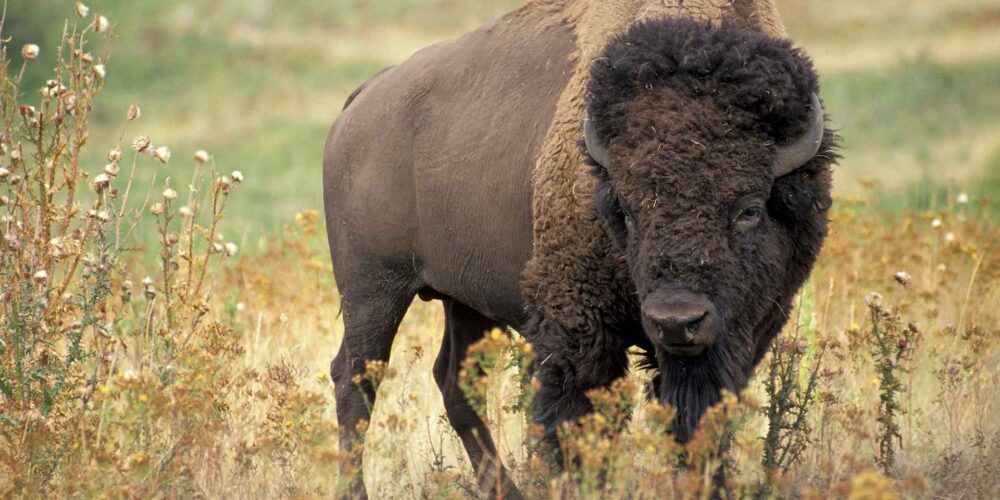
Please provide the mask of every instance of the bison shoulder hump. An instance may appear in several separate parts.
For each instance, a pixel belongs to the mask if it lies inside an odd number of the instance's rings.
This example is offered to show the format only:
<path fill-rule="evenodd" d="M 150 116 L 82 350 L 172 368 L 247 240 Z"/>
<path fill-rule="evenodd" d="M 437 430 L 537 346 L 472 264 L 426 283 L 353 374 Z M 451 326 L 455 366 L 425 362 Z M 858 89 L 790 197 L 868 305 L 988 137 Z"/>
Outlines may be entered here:
<path fill-rule="evenodd" d="M 390 66 L 380 70 L 354 90 L 347 98 L 343 106 L 342 111 L 347 109 L 355 99 L 379 77 L 387 71 L 393 68 L 395 66 Z"/>

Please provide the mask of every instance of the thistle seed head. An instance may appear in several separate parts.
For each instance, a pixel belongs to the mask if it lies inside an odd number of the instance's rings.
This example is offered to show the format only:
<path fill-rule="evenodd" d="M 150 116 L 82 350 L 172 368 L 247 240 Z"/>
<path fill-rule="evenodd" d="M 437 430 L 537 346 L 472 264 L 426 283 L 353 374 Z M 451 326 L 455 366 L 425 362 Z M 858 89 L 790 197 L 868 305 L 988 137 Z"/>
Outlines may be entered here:
<path fill-rule="evenodd" d="M 106 16 L 99 15 L 95 17 L 92 25 L 95 32 L 100 33 L 106 32 L 110 27 L 110 23 Z"/>
<path fill-rule="evenodd" d="M 892 275 L 896 282 L 905 287 L 909 285 L 912 281 L 912 277 L 905 271 L 900 271 Z"/>
<path fill-rule="evenodd" d="M 103 192 L 110 184 L 111 177 L 106 173 L 103 173 L 96 175 L 92 182 L 92 186 L 95 191 L 99 193 Z"/>
<path fill-rule="evenodd" d="M 199 164 L 204 164 L 210 161 L 210 155 L 207 151 L 203 150 L 199 150 L 194 153 L 194 157 L 195 161 Z"/>
<path fill-rule="evenodd" d="M 133 142 L 132 147 L 134 151 L 139 152 L 145 152 L 149 148 L 150 144 L 150 139 L 146 136 L 138 136 Z"/>
<path fill-rule="evenodd" d="M 40 47 L 35 44 L 25 44 L 22 48 L 21 52 L 24 59 L 29 60 L 34 60 L 39 56 L 40 52 Z"/>
<path fill-rule="evenodd" d="M 161 163 L 163 164 L 167 164 L 171 157 L 171 151 L 165 146 L 156 147 L 152 152 L 153 157 Z"/>

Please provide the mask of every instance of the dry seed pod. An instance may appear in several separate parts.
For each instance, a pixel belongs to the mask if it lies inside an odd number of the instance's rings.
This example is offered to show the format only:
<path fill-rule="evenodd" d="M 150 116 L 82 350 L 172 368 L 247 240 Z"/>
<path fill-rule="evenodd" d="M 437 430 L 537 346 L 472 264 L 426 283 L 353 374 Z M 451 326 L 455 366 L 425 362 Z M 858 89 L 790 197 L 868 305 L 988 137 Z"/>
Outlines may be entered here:
<path fill-rule="evenodd" d="M 163 164 L 167 164 L 171 157 L 171 151 L 165 146 L 156 147 L 152 152 L 153 157 L 161 163 Z"/>
<path fill-rule="evenodd" d="M 40 47 L 35 44 L 25 44 L 22 48 L 21 52 L 23 57 L 27 60 L 34 60 L 39 56 L 40 52 Z"/>
<path fill-rule="evenodd" d="M 864 297 L 864 301 L 867 306 L 876 310 L 881 310 L 882 306 L 882 297 L 880 293 L 874 292 L 870 292 Z"/>
<path fill-rule="evenodd" d="M 133 141 L 132 148 L 137 152 L 145 152 L 149 148 L 150 144 L 150 139 L 146 136 L 139 136 Z"/>
<path fill-rule="evenodd" d="M 896 282 L 903 286 L 908 286 L 912 282 L 912 278 L 906 271 L 900 271 L 892 275 Z"/>
<path fill-rule="evenodd" d="M 110 184 L 111 177 L 106 173 L 103 173 L 96 175 L 92 182 L 92 185 L 95 191 L 99 193 L 104 191 Z"/>
<path fill-rule="evenodd" d="M 197 163 L 201 164 L 205 164 L 210 160 L 210 156 L 208 152 L 204 150 L 199 150 L 194 153 L 194 158 Z"/>
<path fill-rule="evenodd" d="M 96 16 L 92 25 L 95 32 L 99 33 L 106 32 L 110 27 L 110 22 L 106 17 L 102 15 Z"/>

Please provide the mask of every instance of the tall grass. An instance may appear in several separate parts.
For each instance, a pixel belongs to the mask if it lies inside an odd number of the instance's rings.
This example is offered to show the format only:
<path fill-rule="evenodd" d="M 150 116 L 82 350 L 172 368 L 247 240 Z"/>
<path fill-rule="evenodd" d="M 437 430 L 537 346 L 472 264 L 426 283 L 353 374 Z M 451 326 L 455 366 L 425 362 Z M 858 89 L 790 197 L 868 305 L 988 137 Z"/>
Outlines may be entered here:
<path fill-rule="evenodd" d="M 0 50 L 0 148 L 3 160 L 0 175 L 3 239 L 0 245 L 0 437 L 0 491 L 6 496 L 81 495 L 150 496 L 199 494 L 214 480 L 247 473 L 257 457 L 265 456 L 280 469 L 295 467 L 287 456 L 317 431 L 316 444 L 331 435 L 309 413 L 319 411 L 321 399 L 301 393 L 288 365 L 270 365 L 265 373 L 233 369 L 233 362 L 243 354 L 242 337 L 233 327 L 214 318 L 216 261 L 236 255 L 237 245 L 224 241 L 218 229 L 229 197 L 244 179 L 241 171 L 220 175 L 210 155 L 200 150 L 183 170 L 167 148 L 140 134 L 131 143 L 122 142 L 142 114 L 137 106 L 130 107 L 118 143 L 110 146 L 103 169 L 82 160 L 89 143 L 89 117 L 109 70 L 105 48 L 111 34 L 109 20 L 77 3 L 78 18 L 66 23 L 60 45 L 49 48 L 27 43 L 17 55 L 5 42 Z M 266 422 L 251 446 L 225 440 L 234 423 L 244 420 L 236 395 L 254 395 L 268 400 Z M 22 75 L 43 49 L 58 52 L 52 77 L 39 89 L 22 87 Z M 157 235 L 157 266 L 142 267 L 144 248 L 134 247 L 137 227 L 151 226 Z M 138 169 L 155 170 L 149 185 L 136 183 Z M 137 209 L 128 201 L 141 198 Z"/>

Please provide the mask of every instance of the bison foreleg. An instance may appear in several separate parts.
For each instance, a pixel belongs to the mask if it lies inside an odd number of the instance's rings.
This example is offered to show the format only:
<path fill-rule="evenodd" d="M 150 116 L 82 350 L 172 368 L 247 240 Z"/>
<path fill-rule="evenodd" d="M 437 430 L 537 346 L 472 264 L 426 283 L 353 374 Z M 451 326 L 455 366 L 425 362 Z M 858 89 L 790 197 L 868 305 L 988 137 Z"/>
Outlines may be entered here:
<path fill-rule="evenodd" d="M 559 458 L 558 462 L 562 462 L 558 444 L 558 431 L 563 422 L 571 422 L 591 412 L 593 408 L 587 394 L 592 389 L 609 387 L 615 380 L 625 375 L 628 369 L 627 346 L 613 333 L 604 331 L 580 332 L 564 328 L 558 322 L 540 316 L 530 321 L 524 329 L 525 335 L 532 343 L 538 355 L 533 366 L 535 378 L 541 383 L 532 403 L 533 420 L 544 427 L 543 440 Z"/>
<path fill-rule="evenodd" d="M 500 326 L 467 306 L 451 299 L 444 299 L 446 329 L 440 352 L 434 366 L 434 377 L 441 391 L 447 417 L 461 440 L 466 450 L 481 487 L 492 497 L 501 496 L 510 500 L 522 498 L 503 465 L 488 428 L 466 399 L 459 385 L 459 377 L 469 346 L 481 339 L 487 330 Z"/>

